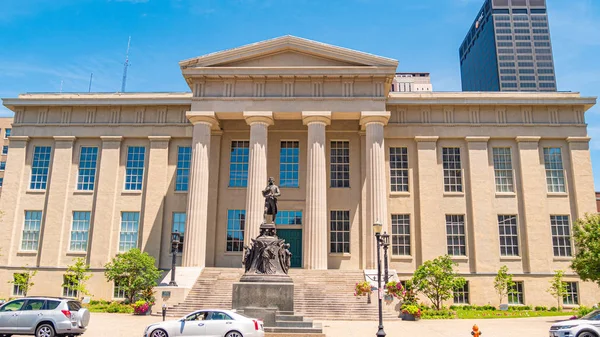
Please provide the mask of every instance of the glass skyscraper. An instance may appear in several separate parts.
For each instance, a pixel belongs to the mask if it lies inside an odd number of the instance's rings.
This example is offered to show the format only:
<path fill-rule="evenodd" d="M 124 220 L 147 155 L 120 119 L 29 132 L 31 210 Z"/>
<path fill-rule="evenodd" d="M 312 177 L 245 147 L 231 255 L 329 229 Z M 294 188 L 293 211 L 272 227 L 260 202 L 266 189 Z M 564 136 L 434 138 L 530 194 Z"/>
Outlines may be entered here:
<path fill-rule="evenodd" d="M 459 49 L 461 69 L 462 91 L 557 91 L 546 4 L 546 0 L 486 0 Z"/>

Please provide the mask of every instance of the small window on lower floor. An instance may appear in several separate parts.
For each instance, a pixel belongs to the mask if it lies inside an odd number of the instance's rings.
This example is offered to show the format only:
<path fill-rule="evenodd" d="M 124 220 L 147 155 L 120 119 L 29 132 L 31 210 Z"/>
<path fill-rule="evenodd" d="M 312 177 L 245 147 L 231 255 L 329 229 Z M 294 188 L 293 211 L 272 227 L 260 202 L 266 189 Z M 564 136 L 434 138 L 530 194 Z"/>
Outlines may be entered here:
<path fill-rule="evenodd" d="M 563 304 L 566 305 L 578 305 L 579 303 L 578 288 L 578 283 L 576 282 L 565 282 L 566 288 L 566 293 L 564 297 L 563 298 Z"/>
<path fill-rule="evenodd" d="M 125 299 L 126 297 L 126 293 L 123 287 L 122 287 L 115 283 L 114 285 L 113 298 L 118 299 Z"/>
<path fill-rule="evenodd" d="M 508 303 L 511 304 L 516 305 L 520 305 L 524 304 L 524 285 L 522 281 L 517 281 L 519 282 L 514 282 L 514 286 L 512 287 L 511 291 L 508 295 Z"/>
<path fill-rule="evenodd" d="M 63 276 L 63 297 L 77 298 L 78 294 L 78 290 L 74 289 L 77 285 L 76 283 L 72 282 L 65 276 Z"/>
<path fill-rule="evenodd" d="M 454 304 L 469 304 L 469 284 L 470 283 L 466 282 L 465 283 L 462 287 L 454 289 L 453 294 L 453 300 Z"/>
<path fill-rule="evenodd" d="M 13 288 L 12 295 L 15 296 L 25 296 L 24 292 L 20 285 L 18 284 L 17 283 L 17 279 L 19 274 L 13 274 Z"/>

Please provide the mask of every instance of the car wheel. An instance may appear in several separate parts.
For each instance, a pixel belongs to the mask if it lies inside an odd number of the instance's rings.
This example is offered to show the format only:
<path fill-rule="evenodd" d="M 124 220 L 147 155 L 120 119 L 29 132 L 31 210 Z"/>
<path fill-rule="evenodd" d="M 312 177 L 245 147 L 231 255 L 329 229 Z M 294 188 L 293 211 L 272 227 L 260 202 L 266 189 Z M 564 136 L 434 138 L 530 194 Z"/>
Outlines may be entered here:
<path fill-rule="evenodd" d="M 588 331 L 584 331 L 580 333 L 576 336 L 579 337 L 597 337 L 597 335 L 592 332 Z"/>
<path fill-rule="evenodd" d="M 150 337 L 168 337 L 168 335 L 165 330 L 161 329 L 155 329 L 150 335 Z"/>
<path fill-rule="evenodd" d="M 225 336 L 226 337 L 243 337 L 243 336 L 240 332 L 236 331 L 232 331 L 228 332 Z"/>
<path fill-rule="evenodd" d="M 49 324 L 45 323 L 46 324 L 42 324 L 37 327 L 35 336 L 38 337 L 55 337 L 55 332 L 53 326 Z"/>

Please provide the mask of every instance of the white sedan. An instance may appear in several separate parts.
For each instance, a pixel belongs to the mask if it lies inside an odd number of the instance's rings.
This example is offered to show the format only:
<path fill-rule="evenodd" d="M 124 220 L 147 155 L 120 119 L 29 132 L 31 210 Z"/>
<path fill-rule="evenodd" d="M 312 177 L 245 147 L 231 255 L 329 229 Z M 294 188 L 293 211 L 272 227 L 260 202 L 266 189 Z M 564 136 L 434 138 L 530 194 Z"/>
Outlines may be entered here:
<path fill-rule="evenodd" d="M 595 310 L 578 319 L 559 322 L 551 326 L 549 333 L 549 337 L 596 337 L 600 336 L 600 310 Z"/>
<path fill-rule="evenodd" d="M 166 321 L 149 325 L 145 330 L 144 337 L 169 337 L 182 336 L 191 337 L 195 336 L 224 337 L 264 337 L 264 329 L 262 320 L 247 317 L 241 314 L 230 310 L 210 309 L 196 311 L 178 320 Z"/>

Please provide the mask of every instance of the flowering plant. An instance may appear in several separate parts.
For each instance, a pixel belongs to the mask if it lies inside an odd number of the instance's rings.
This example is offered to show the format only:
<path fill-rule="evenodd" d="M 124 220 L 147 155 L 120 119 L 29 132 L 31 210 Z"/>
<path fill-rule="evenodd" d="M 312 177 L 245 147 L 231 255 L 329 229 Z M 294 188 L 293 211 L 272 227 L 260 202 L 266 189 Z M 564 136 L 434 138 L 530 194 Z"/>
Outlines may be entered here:
<path fill-rule="evenodd" d="M 150 308 L 150 303 L 144 300 L 139 300 L 135 302 L 133 306 L 134 308 L 134 313 L 139 315 L 140 314 L 146 314 Z"/>
<path fill-rule="evenodd" d="M 418 306 L 414 305 L 403 305 L 402 308 L 402 313 L 405 314 L 409 314 L 413 315 L 417 318 L 420 318 L 422 313 L 420 308 Z"/>
<path fill-rule="evenodd" d="M 404 292 L 404 288 L 401 283 L 400 283 L 396 281 L 389 281 L 386 285 L 386 290 L 388 295 L 395 296 L 393 297 L 400 298 L 402 295 L 403 290 Z"/>
<path fill-rule="evenodd" d="M 405 304 L 409 304 L 416 305 L 417 303 L 417 296 L 413 285 L 412 280 L 406 280 L 402 290 L 397 295 L 401 302 Z"/>
<path fill-rule="evenodd" d="M 370 294 L 372 291 L 370 283 L 366 281 L 364 281 L 356 283 L 355 287 L 355 291 L 354 296 L 364 296 Z"/>

